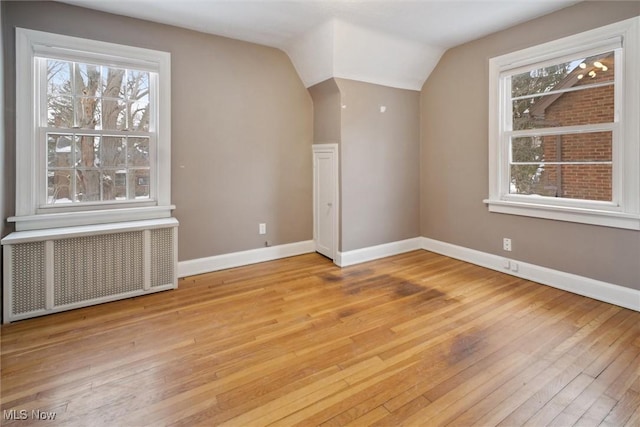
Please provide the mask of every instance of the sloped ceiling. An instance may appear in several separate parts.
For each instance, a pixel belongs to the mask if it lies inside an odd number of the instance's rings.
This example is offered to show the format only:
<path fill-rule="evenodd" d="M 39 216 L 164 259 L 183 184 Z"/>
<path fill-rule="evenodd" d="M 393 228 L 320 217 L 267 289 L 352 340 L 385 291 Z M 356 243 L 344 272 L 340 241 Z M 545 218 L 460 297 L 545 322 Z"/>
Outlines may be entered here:
<path fill-rule="evenodd" d="M 279 48 L 288 53 L 301 78 L 307 87 L 331 77 L 340 77 L 402 88 L 419 90 L 442 54 L 449 48 L 568 6 L 579 2 L 574 0 L 469 0 L 465 1 L 445 0 L 234 0 L 63 0 L 66 3 L 177 26 Z"/>

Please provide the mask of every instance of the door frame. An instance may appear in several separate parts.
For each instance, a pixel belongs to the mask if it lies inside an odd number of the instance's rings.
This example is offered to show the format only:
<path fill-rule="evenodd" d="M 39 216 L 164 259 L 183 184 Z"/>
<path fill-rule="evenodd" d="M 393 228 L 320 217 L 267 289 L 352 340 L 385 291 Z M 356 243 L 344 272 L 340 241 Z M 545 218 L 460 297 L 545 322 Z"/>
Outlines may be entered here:
<path fill-rule="evenodd" d="M 334 264 L 336 263 L 338 256 L 340 223 L 339 188 L 339 147 L 337 143 L 325 143 L 323 144 L 312 144 L 313 184 L 313 238 L 314 244 L 317 248 L 318 219 L 317 210 L 318 185 L 316 171 L 315 155 L 319 153 L 327 153 L 332 154 L 334 175 L 333 177 L 334 185 L 333 215 L 334 227 L 332 251 Z"/>

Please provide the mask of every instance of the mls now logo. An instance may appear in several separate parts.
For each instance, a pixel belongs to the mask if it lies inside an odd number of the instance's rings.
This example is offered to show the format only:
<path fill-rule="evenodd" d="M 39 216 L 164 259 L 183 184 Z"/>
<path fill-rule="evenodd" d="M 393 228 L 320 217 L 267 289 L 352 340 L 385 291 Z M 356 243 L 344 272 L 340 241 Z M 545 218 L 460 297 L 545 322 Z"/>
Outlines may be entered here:
<path fill-rule="evenodd" d="M 57 414 L 54 412 L 49 412 L 37 410 L 33 410 L 30 412 L 26 410 L 3 410 L 3 419 L 8 421 L 11 420 L 26 420 L 30 418 L 37 420 L 55 420 Z"/>
<path fill-rule="evenodd" d="M 8 420 L 24 420 L 28 419 L 28 415 L 29 415 L 27 410 L 4 410 L 3 413 L 3 419 Z"/>

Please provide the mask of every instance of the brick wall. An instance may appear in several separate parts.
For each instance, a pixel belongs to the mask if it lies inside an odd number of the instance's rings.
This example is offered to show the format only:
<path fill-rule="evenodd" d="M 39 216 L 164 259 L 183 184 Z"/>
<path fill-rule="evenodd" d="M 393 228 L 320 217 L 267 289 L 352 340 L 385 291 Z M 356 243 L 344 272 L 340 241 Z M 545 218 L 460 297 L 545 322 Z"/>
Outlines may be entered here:
<path fill-rule="evenodd" d="M 547 165 L 541 176 L 541 183 L 546 195 L 569 198 L 605 201 L 612 201 L 612 165 Z M 612 122 L 614 117 L 614 86 L 606 86 L 565 93 L 559 97 L 545 110 L 544 121 L 547 126 L 566 126 Z M 542 148 L 545 161 L 612 161 L 612 132 L 597 132 L 593 133 L 552 136 L 542 138 Z M 608 70 L 604 72 L 597 68 L 595 79 L 586 74 L 573 87 L 613 80 L 613 61 L 607 61 Z M 574 73 L 585 72 L 577 69 Z"/>

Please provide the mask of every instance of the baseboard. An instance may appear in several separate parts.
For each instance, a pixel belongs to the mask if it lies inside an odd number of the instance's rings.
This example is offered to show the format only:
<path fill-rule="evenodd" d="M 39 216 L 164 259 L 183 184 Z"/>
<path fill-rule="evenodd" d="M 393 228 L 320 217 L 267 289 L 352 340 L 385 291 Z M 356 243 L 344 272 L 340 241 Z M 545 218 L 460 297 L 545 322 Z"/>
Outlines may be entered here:
<path fill-rule="evenodd" d="M 344 267 L 420 249 L 433 252 L 556 288 L 640 312 L 640 291 L 593 279 L 491 254 L 424 237 L 410 239 L 344 252 L 338 252 L 334 261 L 337 266 Z M 180 262 L 178 264 L 178 277 L 182 277 L 284 258 L 314 252 L 316 244 L 312 241 L 304 241 L 294 243 L 239 252 Z M 514 265 L 518 271 L 511 271 Z"/>
<path fill-rule="evenodd" d="M 420 237 L 394 242 L 379 245 L 350 251 L 344 252 L 338 252 L 335 260 L 334 261 L 336 265 L 343 267 L 399 254 L 422 248 Z"/>
<path fill-rule="evenodd" d="M 314 252 L 315 250 L 315 245 L 314 241 L 310 240 L 281 245 L 250 250 L 197 259 L 178 262 L 178 277 L 183 277 L 231 268 L 284 258 Z"/>
<path fill-rule="evenodd" d="M 422 237 L 421 242 L 422 249 L 440 254 L 491 269 L 563 290 L 640 312 L 640 291 L 617 285 L 528 263 L 507 259 L 503 257 L 439 241 Z M 515 267 L 518 271 L 512 271 L 511 267 Z"/>

